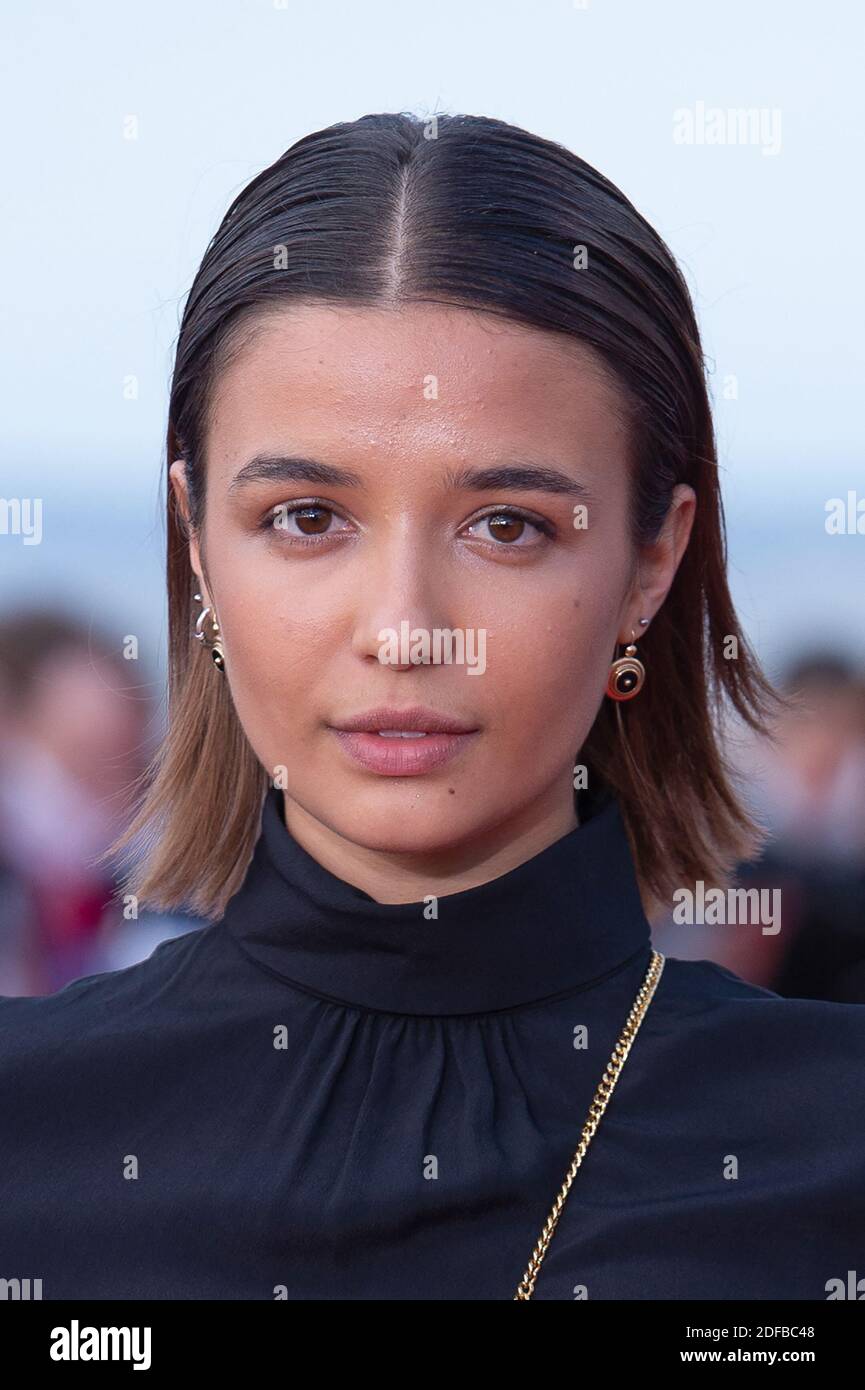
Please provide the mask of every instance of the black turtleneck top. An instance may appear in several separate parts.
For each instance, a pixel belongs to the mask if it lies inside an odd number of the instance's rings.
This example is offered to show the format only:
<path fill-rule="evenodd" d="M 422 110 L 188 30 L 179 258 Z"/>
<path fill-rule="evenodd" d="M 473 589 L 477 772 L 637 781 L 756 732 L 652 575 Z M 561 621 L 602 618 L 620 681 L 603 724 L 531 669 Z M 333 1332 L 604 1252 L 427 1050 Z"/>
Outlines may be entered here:
<path fill-rule="evenodd" d="M 496 880 L 427 903 L 383 904 L 324 869 L 288 834 L 279 790 L 266 793 L 261 834 L 244 883 L 219 922 L 164 942 L 139 965 L 78 980 L 50 996 L 0 999 L 0 1278 L 41 1279 L 44 1299 L 511 1300 L 573 1157 L 591 1102 L 651 961 L 651 940 L 617 802 L 580 805 L 581 825 Z M 865 1006 L 780 998 L 707 961 L 669 960 L 567 1200 L 534 1289 L 534 1299 L 826 1299 L 851 1270 L 865 1274 Z"/>

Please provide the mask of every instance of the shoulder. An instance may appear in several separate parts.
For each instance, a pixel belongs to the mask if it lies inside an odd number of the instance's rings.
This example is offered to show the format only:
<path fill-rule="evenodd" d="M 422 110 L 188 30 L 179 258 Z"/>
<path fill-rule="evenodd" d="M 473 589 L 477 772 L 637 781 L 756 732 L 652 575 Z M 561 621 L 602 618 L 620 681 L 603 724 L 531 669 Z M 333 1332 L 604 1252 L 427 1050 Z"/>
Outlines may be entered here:
<path fill-rule="evenodd" d="M 786 997 L 742 979 L 730 970 L 707 960 L 690 961 L 667 957 L 656 994 L 642 1024 L 666 1053 L 666 1063 L 673 1069 L 692 1070 L 716 1077 L 724 1072 L 740 1088 L 745 1081 L 775 1087 L 775 1093 L 800 1088 L 812 1097 L 829 1083 L 842 1087 L 853 1082 L 865 1101 L 865 1090 L 860 1081 L 865 1051 L 865 1004 Z"/>
<path fill-rule="evenodd" d="M 689 1156 L 701 1171 L 709 1172 L 720 1154 L 742 1160 L 742 1191 L 758 1195 L 760 1203 L 772 1202 L 782 1213 L 808 1208 L 817 1227 L 837 1219 L 842 1211 L 865 1230 L 865 1086 L 861 1085 L 865 1049 L 865 1005 L 785 997 L 741 979 L 731 971 L 708 960 L 688 961 L 667 957 L 655 995 L 643 1019 L 624 1076 L 627 1105 L 621 1109 L 631 1127 L 642 1124 L 645 1159 L 656 1151 L 659 1165 L 669 1164 L 671 1152 Z"/>
<path fill-rule="evenodd" d="M 657 994 L 669 1005 L 685 1009 L 690 1004 L 698 1012 L 731 1011 L 738 1017 L 750 1017 L 756 1020 L 773 1019 L 777 1022 L 799 1021 L 810 1016 L 819 1021 L 833 1019 L 837 1024 L 845 1022 L 853 1027 L 865 1027 L 865 1004 L 783 996 L 768 988 L 748 981 L 727 968 L 707 959 L 689 960 L 666 956 L 662 978 L 665 988 Z"/>
<path fill-rule="evenodd" d="M 148 1025 L 142 1010 L 152 1008 L 154 1015 L 162 1014 L 192 988 L 192 983 L 218 951 L 215 926 L 195 929 L 160 942 L 146 959 L 124 968 L 82 977 L 51 994 L 32 996 L 0 996 L 0 1070 L 47 1050 L 55 1050 L 58 1057 L 66 1050 L 86 1045 L 87 1040 L 115 1035 L 132 1026 L 146 1032 Z"/>

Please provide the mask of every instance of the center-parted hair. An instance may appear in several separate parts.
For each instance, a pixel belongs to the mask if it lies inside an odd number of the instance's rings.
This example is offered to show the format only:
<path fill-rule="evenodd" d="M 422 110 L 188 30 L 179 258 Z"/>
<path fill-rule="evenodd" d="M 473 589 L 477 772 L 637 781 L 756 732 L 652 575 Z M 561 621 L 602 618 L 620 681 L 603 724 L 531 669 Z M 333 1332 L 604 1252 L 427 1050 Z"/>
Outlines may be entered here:
<path fill-rule="evenodd" d="M 243 879 L 260 828 L 260 813 L 269 778 L 242 731 L 227 681 L 193 637 L 197 578 L 189 565 L 188 533 L 167 476 L 172 461 L 186 459 L 191 525 L 205 535 L 208 418 L 218 375 L 262 311 L 303 300 L 378 307 L 420 302 L 462 306 L 569 337 L 593 349 L 621 399 L 630 426 L 631 531 L 635 547 L 656 537 L 677 482 L 694 488 L 698 507 L 690 540 L 669 593 L 638 648 L 648 673 L 642 692 L 624 707 L 605 698 L 582 750 L 574 750 L 591 781 L 603 778 L 619 799 L 645 895 L 667 900 L 674 887 L 698 880 L 723 884 L 737 861 L 751 856 L 761 842 L 726 759 L 722 734 L 732 717 L 765 734 L 779 697 L 763 672 L 738 623 L 727 584 L 724 518 L 700 335 L 685 280 L 662 239 L 615 185 L 565 147 L 494 118 L 444 114 L 426 119 L 403 113 L 372 114 L 304 136 L 259 175 L 232 202 L 212 239 L 189 292 L 177 342 L 166 441 L 167 577 L 169 598 L 169 730 L 145 778 L 143 802 L 125 834 L 107 854 L 141 833 L 148 850 L 124 885 L 144 906 L 183 907 L 217 919 Z"/>

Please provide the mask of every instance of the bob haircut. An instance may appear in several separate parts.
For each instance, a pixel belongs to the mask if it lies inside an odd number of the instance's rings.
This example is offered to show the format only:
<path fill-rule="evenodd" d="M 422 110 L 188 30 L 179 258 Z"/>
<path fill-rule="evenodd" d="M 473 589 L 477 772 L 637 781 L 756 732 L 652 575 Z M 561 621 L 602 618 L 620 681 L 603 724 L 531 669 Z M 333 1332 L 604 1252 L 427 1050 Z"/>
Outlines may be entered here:
<path fill-rule="evenodd" d="M 766 677 L 739 626 L 726 579 L 726 539 L 712 419 L 698 328 L 686 283 L 664 241 L 612 183 L 565 147 L 497 119 L 459 114 L 379 113 L 336 124 L 299 139 L 236 196 L 205 252 L 182 315 L 170 396 L 166 464 L 186 459 L 191 525 L 199 533 L 204 521 L 207 477 L 205 449 L 213 384 L 258 313 L 299 301 L 385 307 L 424 301 L 488 311 L 511 321 L 582 341 L 618 388 L 630 431 L 631 535 L 635 546 L 656 538 L 677 482 L 693 486 L 698 499 L 693 531 L 670 590 L 641 644 L 649 679 L 624 715 L 618 702 L 604 699 L 578 759 L 619 798 L 644 901 L 667 902 L 674 887 L 698 879 L 723 885 L 738 862 L 753 857 L 765 837 L 740 797 L 721 739 L 729 716 L 770 737 L 770 716 L 784 699 Z M 145 850 L 121 889 L 160 911 L 183 907 L 217 921 L 243 880 L 260 830 L 262 805 L 270 779 L 250 746 L 234 709 L 227 680 L 216 674 L 205 644 L 192 640 L 196 578 L 189 561 L 187 527 L 167 482 L 167 571 L 169 614 L 168 730 L 143 776 L 146 784 L 137 814 L 103 859 L 139 835 Z M 587 269 L 575 269 L 579 247 L 585 247 Z"/>

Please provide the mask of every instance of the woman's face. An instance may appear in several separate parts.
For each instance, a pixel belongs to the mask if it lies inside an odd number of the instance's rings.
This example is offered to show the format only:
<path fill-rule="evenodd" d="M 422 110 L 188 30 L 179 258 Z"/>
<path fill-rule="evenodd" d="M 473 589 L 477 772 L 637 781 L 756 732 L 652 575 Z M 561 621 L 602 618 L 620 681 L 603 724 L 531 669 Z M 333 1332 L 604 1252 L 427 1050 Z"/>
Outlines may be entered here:
<path fill-rule="evenodd" d="M 466 309 L 420 303 L 397 310 L 305 304 L 267 312 L 216 381 L 206 452 L 207 491 L 203 532 L 191 541 L 190 559 L 220 623 L 227 678 L 239 719 L 261 764 L 285 791 L 287 825 L 307 847 L 339 838 L 370 849 L 449 857 L 457 846 L 545 845 L 574 825 L 574 767 L 604 695 L 609 665 L 644 616 L 651 619 L 668 589 L 689 533 L 694 493 L 681 487 L 659 544 L 637 553 L 628 538 L 629 474 L 621 404 L 587 350 L 575 342 Z M 357 715 L 419 706 L 456 721 L 466 733 L 415 739 L 335 732 Z M 182 460 L 170 469 L 181 506 L 186 507 Z M 407 636 L 409 646 L 386 643 L 389 633 Z"/>

